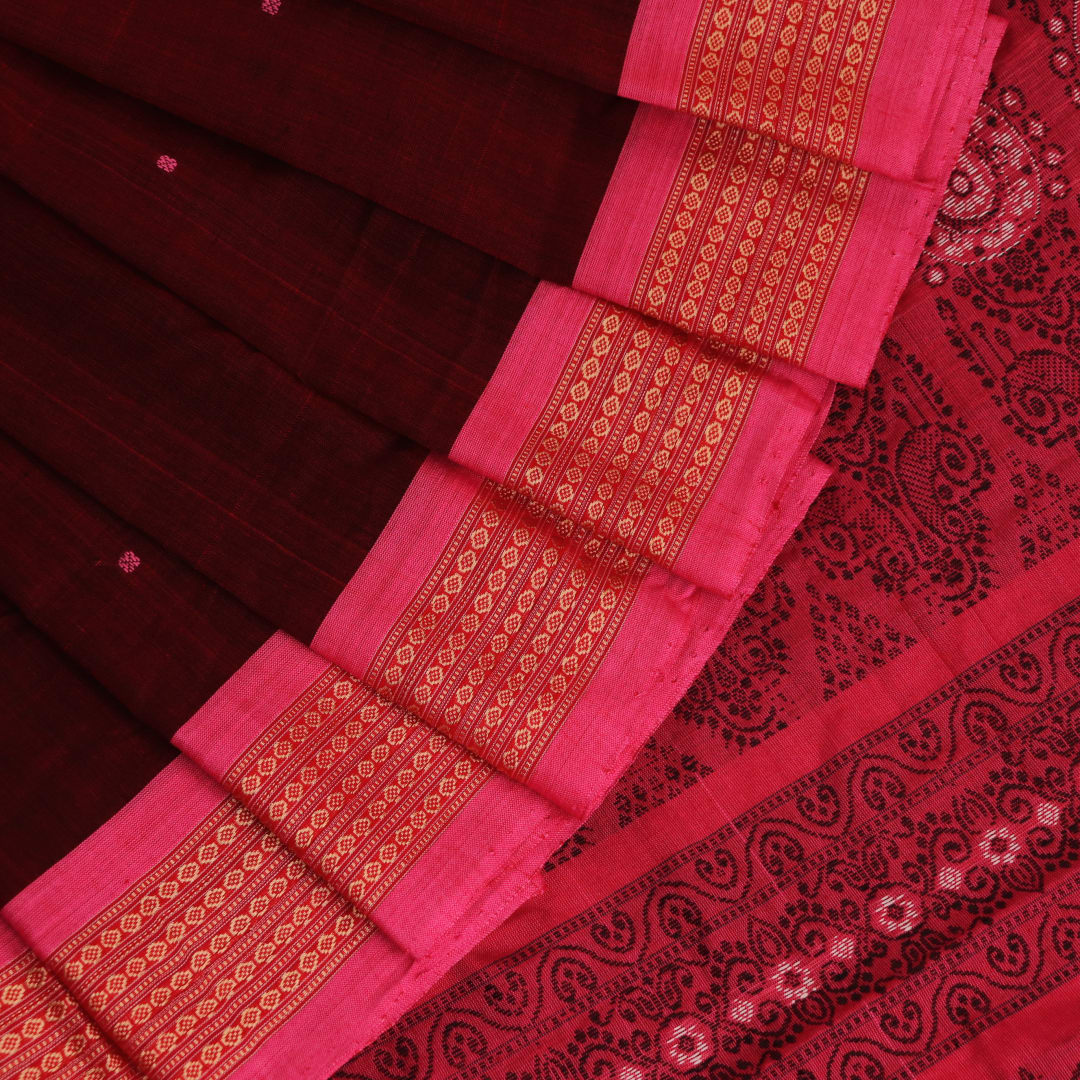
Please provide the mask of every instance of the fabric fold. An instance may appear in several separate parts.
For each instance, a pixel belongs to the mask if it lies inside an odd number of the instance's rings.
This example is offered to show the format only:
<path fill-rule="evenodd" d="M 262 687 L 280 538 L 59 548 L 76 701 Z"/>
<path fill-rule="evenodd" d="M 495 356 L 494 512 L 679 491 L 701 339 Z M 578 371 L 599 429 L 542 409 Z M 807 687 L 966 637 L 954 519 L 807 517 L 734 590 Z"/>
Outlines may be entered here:
<path fill-rule="evenodd" d="M 537 85 L 524 101 L 517 92 L 539 75 L 492 56 L 492 93 L 505 88 L 496 118 L 464 74 L 471 48 L 356 6 L 334 10 L 344 40 L 362 24 L 391 51 L 373 61 L 372 80 L 397 51 L 429 57 L 447 85 L 423 88 L 417 113 L 433 124 L 453 100 L 458 143 L 450 151 L 442 139 L 401 121 L 392 156 L 360 151 L 386 124 L 372 86 L 346 115 L 321 104 L 312 123 L 282 133 L 268 104 L 240 116 L 240 104 L 256 93 L 243 70 L 230 66 L 227 78 L 239 80 L 225 96 L 209 94 L 209 73 L 218 51 L 244 32 L 249 13 L 222 9 L 223 35 L 189 57 L 167 86 L 152 85 L 139 57 L 144 36 L 182 36 L 192 12 L 163 8 L 130 18 L 106 8 L 86 15 L 86 41 L 49 27 L 48 16 L 28 17 L 7 28 L 14 38 L 129 94 L 134 94 L 345 188 L 362 199 L 350 211 L 368 216 L 376 205 L 390 211 L 378 251 L 364 251 L 349 272 L 361 281 L 376 278 L 370 267 L 385 258 L 413 271 L 417 224 L 534 278 L 568 286 L 628 307 L 752 358 L 776 359 L 854 384 L 864 383 L 886 317 L 915 263 L 1000 35 L 1001 20 L 987 21 L 983 0 L 939 25 L 958 40 L 944 93 L 929 105 L 932 138 L 917 149 L 925 168 L 900 180 L 852 163 L 811 141 L 804 146 L 787 131 L 774 133 L 655 106 L 630 106 L 604 94 L 587 100 L 553 79 L 543 120 L 528 111 L 544 95 Z M 22 182 L 48 186 L 44 161 L 59 150 L 38 132 L 49 94 L 17 55 L 8 61 L 36 122 L 14 121 L 16 141 L 35 149 L 10 167 L 39 176 Z M 330 93 L 356 59 L 334 44 L 304 90 L 305 100 Z M 282 70 L 277 95 L 296 75 L 281 69 L 278 21 L 264 20 L 248 48 L 268 70 Z M 290 32 L 322 41 L 329 25 L 314 6 Z M 880 321 L 854 319 L 848 306 L 857 288 Z M 821 48 L 838 48 L 854 30 L 833 20 Z M 573 179 L 548 175 L 545 163 L 553 157 L 573 164 Z M 108 33 L 113 60 L 103 64 L 91 42 Z M 835 120 L 844 139 L 858 135 L 860 119 Z M 192 283 L 190 266 L 169 270 Z M 494 220 L 492 205 L 506 206 L 506 219 Z M 78 196 L 81 214 L 101 214 Z M 109 176 L 98 199 L 119 181 Z M 453 260 L 466 254 L 451 244 Z"/>
<path fill-rule="evenodd" d="M 527 65 L 641 102 L 721 121 L 896 178 L 927 177 L 926 155 L 943 103 L 964 96 L 960 84 L 966 40 L 980 32 L 980 4 L 965 0 L 943 20 L 933 0 L 883 0 L 841 8 L 821 0 L 757 3 L 747 0 L 600 0 L 585 4 L 520 5 L 511 21 L 501 17 L 496 6 L 428 0 L 358 0 L 366 6 Z"/>

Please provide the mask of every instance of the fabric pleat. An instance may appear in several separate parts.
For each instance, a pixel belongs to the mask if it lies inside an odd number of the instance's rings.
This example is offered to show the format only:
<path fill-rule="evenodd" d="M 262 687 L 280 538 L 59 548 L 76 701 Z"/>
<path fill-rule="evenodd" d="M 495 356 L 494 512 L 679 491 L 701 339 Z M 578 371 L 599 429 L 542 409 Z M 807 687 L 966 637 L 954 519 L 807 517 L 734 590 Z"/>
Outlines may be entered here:
<path fill-rule="evenodd" d="M 322 177 L 540 277 L 569 282 L 634 114 L 634 105 L 484 53 L 355 5 L 336 1 L 299 4 L 270 20 L 242 0 L 228 0 L 208 12 L 191 6 L 108 1 L 93 8 L 7 4 L 0 11 L 0 35 L 102 83 Z"/>
<path fill-rule="evenodd" d="M 7 711 L 24 722 L 3 725 L 4 752 L 0 760 L 0 891 L 6 899 L 78 844 L 86 835 L 88 822 L 102 822 L 116 812 L 176 755 L 159 734 L 139 721 L 104 689 L 100 681 L 77 666 L 4 598 L 0 629 L 10 705 Z"/>
<path fill-rule="evenodd" d="M 5 170 L 20 186 L 124 259 L 265 353 L 312 388 L 433 449 L 447 451 L 487 381 L 536 283 L 536 279 L 316 178 L 83 79 L 9 45 L 0 46 L 6 93 L 17 107 L 5 113 Z M 186 166 L 162 185 L 153 149 L 169 148 Z M 419 394 L 427 400 L 425 410 L 414 408 Z M 74 168 L 81 182 L 69 183 Z"/>
<path fill-rule="evenodd" d="M 140 275 L 8 184 L 2 190 L 5 219 L 4 301 L 7 348 L 2 369 L 5 431 L 114 513 L 161 542 L 273 624 L 307 637 L 379 534 L 423 458 L 424 449 L 320 397 L 243 342 Z M 221 563 L 219 552 L 232 550 L 245 556 Z"/>
<path fill-rule="evenodd" d="M 930 0 L 839 6 L 826 0 L 783 0 L 766 4 L 745 0 L 711 0 L 705 3 L 658 0 L 599 0 L 586 4 L 516 4 L 513 19 L 494 3 L 448 3 L 443 0 L 357 0 L 366 6 L 504 57 L 609 93 L 731 124 L 899 178 L 922 176 L 934 167 L 926 156 L 947 90 L 962 70 L 965 37 L 979 27 L 979 6 L 965 0 L 941 20 Z M 862 87 L 843 68 L 843 60 L 869 53 L 882 57 L 874 78 Z M 836 133 L 855 119 L 862 132 L 846 145 Z"/>

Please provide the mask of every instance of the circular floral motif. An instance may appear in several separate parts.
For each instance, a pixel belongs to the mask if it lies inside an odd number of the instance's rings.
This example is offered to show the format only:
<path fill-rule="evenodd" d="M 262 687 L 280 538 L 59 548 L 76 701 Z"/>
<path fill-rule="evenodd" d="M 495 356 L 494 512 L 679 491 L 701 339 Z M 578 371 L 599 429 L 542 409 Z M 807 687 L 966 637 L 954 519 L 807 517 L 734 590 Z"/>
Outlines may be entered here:
<path fill-rule="evenodd" d="M 983 834 L 978 843 L 979 851 L 984 860 L 995 866 L 1007 865 L 1015 861 L 1021 850 L 1021 844 L 1019 839 L 1010 827 L 1003 825 L 988 828 Z"/>
<path fill-rule="evenodd" d="M 902 936 L 910 932 L 920 923 L 923 917 L 922 905 L 918 897 L 903 887 L 888 887 L 880 892 L 872 902 L 870 911 L 871 923 L 878 932 L 885 936 L 894 938 Z"/>
<path fill-rule="evenodd" d="M 118 566 L 123 572 L 128 574 L 132 573 L 141 565 L 141 561 L 140 557 L 130 550 L 122 553 L 118 560 Z"/>
<path fill-rule="evenodd" d="M 803 962 L 793 959 L 789 959 L 779 963 L 772 976 L 772 982 L 777 992 L 788 1005 L 798 1001 L 804 1000 L 817 989 L 819 984 L 816 975 Z"/>
<path fill-rule="evenodd" d="M 715 1048 L 713 1033 L 707 1025 L 697 1018 L 689 1015 L 678 1015 L 670 1018 L 660 1031 L 659 1040 L 662 1055 L 665 1061 L 679 1071 L 687 1071 L 701 1064 L 714 1054 Z"/>
<path fill-rule="evenodd" d="M 964 265 L 997 257 L 1017 244 L 1032 228 L 1041 211 L 1041 168 L 1032 147 L 1002 109 L 984 105 L 979 110 L 960 157 L 949 179 L 944 200 L 937 215 L 929 244 L 929 253 L 937 263 L 946 262 Z M 945 270 L 939 265 L 928 270 L 928 275 L 938 274 L 944 280 Z"/>

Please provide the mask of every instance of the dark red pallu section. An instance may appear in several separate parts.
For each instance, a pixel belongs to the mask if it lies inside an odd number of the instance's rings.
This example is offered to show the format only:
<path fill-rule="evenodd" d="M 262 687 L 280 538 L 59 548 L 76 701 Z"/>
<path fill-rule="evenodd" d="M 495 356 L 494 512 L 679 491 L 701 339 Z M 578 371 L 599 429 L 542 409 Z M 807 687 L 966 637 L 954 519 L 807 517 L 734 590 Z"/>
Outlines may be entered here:
<path fill-rule="evenodd" d="M 1055 76 L 1061 28 L 1016 11 L 916 277 L 908 288 L 865 390 L 841 389 L 816 451 L 835 472 L 715 656 L 608 799 L 547 867 L 544 890 L 444 980 L 433 995 L 337 1075 L 377 1080 L 478 1076 L 758 1076 L 826 1080 L 850 1076 L 1070 1080 L 1079 1070 L 1080 961 L 1075 934 L 1080 888 L 1080 663 L 1080 444 L 1075 418 L 1080 311 L 1075 303 L 1077 169 L 1065 148 L 1076 144 L 1080 119 L 1066 80 Z"/>

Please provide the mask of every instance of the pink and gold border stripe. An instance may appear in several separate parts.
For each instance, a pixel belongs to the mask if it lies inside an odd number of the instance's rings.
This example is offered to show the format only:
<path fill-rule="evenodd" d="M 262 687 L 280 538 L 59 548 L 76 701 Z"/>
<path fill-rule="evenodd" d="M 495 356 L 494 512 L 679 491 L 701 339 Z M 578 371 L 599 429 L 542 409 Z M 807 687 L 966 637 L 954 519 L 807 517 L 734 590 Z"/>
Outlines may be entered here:
<path fill-rule="evenodd" d="M 928 160 L 927 149 L 950 99 L 964 98 L 965 60 L 981 33 L 987 5 L 979 0 L 962 0 L 946 13 L 932 0 L 880 0 L 840 6 L 815 0 L 642 0 L 637 12 L 620 79 L 620 96 L 732 125 L 896 179 L 931 179 L 937 177 L 939 161 Z"/>

